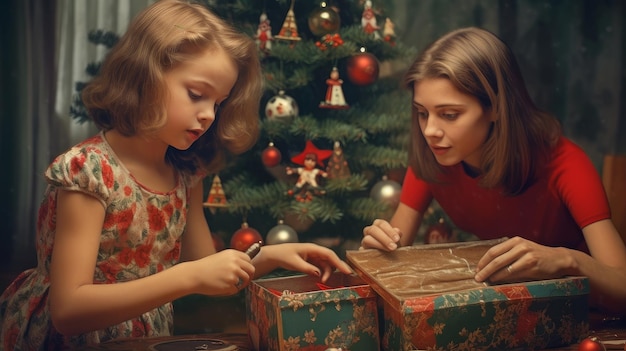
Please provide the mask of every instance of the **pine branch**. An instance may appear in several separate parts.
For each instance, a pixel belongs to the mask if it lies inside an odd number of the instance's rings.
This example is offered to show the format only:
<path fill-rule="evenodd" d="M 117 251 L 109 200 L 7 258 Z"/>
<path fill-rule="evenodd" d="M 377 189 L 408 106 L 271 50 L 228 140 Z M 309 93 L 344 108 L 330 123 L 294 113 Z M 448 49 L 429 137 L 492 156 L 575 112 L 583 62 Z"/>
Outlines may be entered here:
<path fill-rule="evenodd" d="M 376 201 L 370 198 L 364 198 L 355 199 L 349 202 L 346 208 L 346 213 L 353 217 L 363 221 L 370 223 L 377 218 L 381 218 L 381 213 L 389 213 L 391 209 L 387 204 Z"/>

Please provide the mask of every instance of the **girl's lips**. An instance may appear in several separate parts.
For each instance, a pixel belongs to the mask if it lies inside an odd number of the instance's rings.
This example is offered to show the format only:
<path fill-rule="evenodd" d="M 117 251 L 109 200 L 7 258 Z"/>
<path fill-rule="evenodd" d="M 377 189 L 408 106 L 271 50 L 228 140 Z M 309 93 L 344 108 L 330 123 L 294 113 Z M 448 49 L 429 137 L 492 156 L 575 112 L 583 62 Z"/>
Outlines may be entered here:
<path fill-rule="evenodd" d="M 197 140 L 202 134 L 200 131 L 192 130 L 191 130 L 187 132 L 190 137 L 193 141 Z"/>

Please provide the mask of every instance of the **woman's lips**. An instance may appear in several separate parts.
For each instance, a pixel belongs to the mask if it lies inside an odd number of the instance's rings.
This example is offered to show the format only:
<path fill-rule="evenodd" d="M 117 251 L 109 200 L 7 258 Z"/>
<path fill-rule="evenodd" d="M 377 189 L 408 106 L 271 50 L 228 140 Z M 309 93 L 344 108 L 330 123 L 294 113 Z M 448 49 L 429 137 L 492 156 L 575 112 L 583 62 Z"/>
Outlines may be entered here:
<path fill-rule="evenodd" d="M 432 146 L 430 146 L 430 147 L 432 151 L 435 155 L 442 155 L 446 153 L 450 148 L 450 147 Z"/>

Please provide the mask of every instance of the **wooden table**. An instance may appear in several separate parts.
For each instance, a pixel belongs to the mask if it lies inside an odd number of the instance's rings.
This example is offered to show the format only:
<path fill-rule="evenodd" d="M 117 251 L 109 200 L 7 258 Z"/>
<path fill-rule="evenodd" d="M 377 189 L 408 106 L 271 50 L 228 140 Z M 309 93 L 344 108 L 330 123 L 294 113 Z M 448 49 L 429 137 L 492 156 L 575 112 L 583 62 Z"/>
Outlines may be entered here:
<path fill-rule="evenodd" d="M 149 351 L 153 350 L 154 346 L 164 342 L 185 341 L 192 341 L 197 340 L 197 344 L 204 344 L 208 339 L 221 340 L 229 344 L 235 345 L 239 351 L 252 351 L 247 334 L 227 333 L 214 333 L 210 334 L 181 335 L 165 337 L 143 338 L 137 338 L 121 339 L 79 349 L 86 351 L 104 350 L 109 351 L 142 351 L 144 350 Z M 192 344 L 188 351 L 198 351 L 202 349 L 195 349 Z M 179 351 L 186 351 L 179 347 Z"/>
<path fill-rule="evenodd" d="M 123 339 L 84 348 L 80 350 L 91 351 L 95 350 L 139 351 L 144 350 L 149 351 L 153 345 L 165 342 L 179 341 L 194 339 L 198 340 L 213 339 L 222 340 L 230 344 L 237 346 L 239 351 L 254 351 L 249 342 L 248 335 L 243 333 L 212 333 L 208 334 L 179 335 L 167 337 L 147 338 Z M 626 319 L 617 319 L 598 316 L 595 315 L 590 317 L 590 336 L 597 336 L 601 341 L 612 342 L 621 341 L 620 346 L 612 345 L 608 346 L 607 350 L 625 350 L 623 343 L 626 338 Z M 552 351 L 579 351 L 579 344 L 574 344 L 565 347 L 550 349 Z M 188 351 L 198 351 L 191 347 Z"/>

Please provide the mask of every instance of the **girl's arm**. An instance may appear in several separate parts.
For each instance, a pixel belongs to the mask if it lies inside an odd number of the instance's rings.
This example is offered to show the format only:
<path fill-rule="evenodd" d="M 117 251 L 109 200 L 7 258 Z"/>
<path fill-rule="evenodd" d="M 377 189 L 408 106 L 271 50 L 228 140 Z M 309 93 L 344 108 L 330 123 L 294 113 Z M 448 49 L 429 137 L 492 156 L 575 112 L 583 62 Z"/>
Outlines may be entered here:
<path fill-rule="evenodd" d="M 312 243 L 286 243 L 284 244 L 279 244 L 263 246 L 258 254 L 253 261 L 256 268 L 255 277 L 260 277 L 279 267 L 293 271 L 297 271 L 314 276 L 320 277 L 321 281 L 325 282 L 336 269 L 345 274 L 351 274 L 352 271 L 348 264 L 341 260 L 331 249 Z"/>
<path fill-rule="evenodd" d="M 209 227 L 204 214 L 203 203 L 203 185 L 201 180 L 191 191 L 190 202 L 185 233 L 183 234 L 181 248 L 181 261 L 186 261 L 199 259 L 212 254 L 216 252 Z"/>
<path fill-rule="evenodd" d="M 69 191 L 59 191 L 57 202 L 57 226 L 51 264 L 50 309 L 54 326 L 61 334 L 70 335 L 101 329 L 136 317 L 146 312 L 183 296 L 194 293 L 213 295 L 233 294 L 238 290 L 235 285 L 239 279 L 246 281 L 254 274 L 254 269 L 248 256 L 235 250 L 227 250 L 195 261 L 183 262 L 159 273 L 132 281 L 109 284 L 93 284 L 93 276 L 105 212 L 101 203 L 93 197 L 79 192 Z"/>
<path fill-rule="evenodd" d="M 376 219 L 371 226 L 367 226 L 363 230 L 364 237 L 361 243 L 361 248 L 375 248 L 387 251 L 395 250 L 397 247 L 413 245 L 416 235 L 422 220 L 423 214 L 417 211 L 403 203 L 399 203 L 397 209 L 389 222 L 382 219 Z"/>

